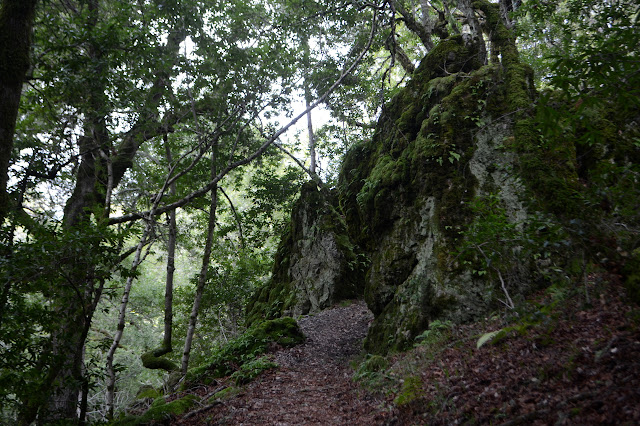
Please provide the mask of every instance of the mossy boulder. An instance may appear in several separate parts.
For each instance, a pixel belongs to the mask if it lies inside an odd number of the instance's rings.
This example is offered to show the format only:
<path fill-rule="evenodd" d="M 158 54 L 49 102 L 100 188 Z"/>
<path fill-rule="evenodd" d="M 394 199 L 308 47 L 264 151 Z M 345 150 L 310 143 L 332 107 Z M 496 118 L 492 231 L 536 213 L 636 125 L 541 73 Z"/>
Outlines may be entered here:
<path fill-rule="evenodd" d="M 268 350 L 271 345 L 279 345 L 285 347 L 291 347 L 303 342 L 305 338 L 296 321 L 290 317 L 284 317 L 257 323 L 240 336 L 231 340 L 223 346 L 213 351 L 211 355 L 203 365 L 189 371 L 185 380 L 185 384 L 202 383 L 210 383 L 215 379 L 231 375 L 237 371 L 247 372 L 252 369 L 257 369 L 257 364 L 249 364 Z M 247 366 L 242 371 L 243 365 Z"/>
<path fill-rule="evenodd" d="M 187 413 L 199 400 L 197 396 L 188 394 L 182 398 L 170 402 L 166 402 L 165 397 L 160 397 L 156 398 L 151 406 L 145 413 L 140 416 L 128 416 L 114 421 L 108 424 L 115 426 L 138 426 L 164 424 L 171 424 L 173 419 L 180 415 Z"/>
<path fill-rule="evenodd" d="M 309 182 L 302 186 L 300 196 L 293 208 L 289 228 L 281 240 L 275 259 L 271 280 L 255 293 L 247 308 L 248 323 L 288 315 L 296 316 L 318 311 L 333 305 L 342 300 L 358 297 L 363 291 L 365 259 L 348 237 L 344 220 L 337 210 L 335 197 L 329 191 L 320 191 L 314 182 Z"/>

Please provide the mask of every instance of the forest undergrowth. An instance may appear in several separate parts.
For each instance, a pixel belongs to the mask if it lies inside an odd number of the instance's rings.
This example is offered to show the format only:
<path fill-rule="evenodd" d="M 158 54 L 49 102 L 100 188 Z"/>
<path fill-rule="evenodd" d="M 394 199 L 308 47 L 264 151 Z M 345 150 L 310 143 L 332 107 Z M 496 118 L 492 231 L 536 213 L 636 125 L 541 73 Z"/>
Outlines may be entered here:
<path fill-rule="evenodd" d="M 497 314 L 474 324 L 459 326 L 437 323 L 426 332 L 422 343 L 412 350 L 391 359 L 389 368 L 363 382 L 373 389 L 397 389 L 386 398 L 393 404 L 394 424 L 637 424 L 640 420 L 640 356 L 639 308 L 626 303 L 623 289 L 615 275 L 591 275 L 584 287 L 552 287 L 537 294 L 518 309 L 505 315 Z"/>
<path fill-rule="evenodd" d="M 267 357 L 277 367 L 269 369 L 248 384 L 239 385 L 231 376 L 207 385 L 200 385 L 166 398 L 167 402 L 187 399 L 192 402 L 191 410 L 181 415 L 169 415 L 150 424 L 192 425 L 213 424 L 345 425 L 474 424 L 637 424 L 640 420 L 640 308 L 625 303 L 624 291 L 616 276 L 593 274 L 583 288 L 552 287 L 539 293 L 513 311 L 497 313 L 473 324 L 461 325 L 434 321 L 412 350 L 384 357 L 361 353 L 361 344 L 372 316 L 363 302 L 348 303 L 298 320 L 307 339 L 304 344 L 286 349 L 273 346 Z"/>

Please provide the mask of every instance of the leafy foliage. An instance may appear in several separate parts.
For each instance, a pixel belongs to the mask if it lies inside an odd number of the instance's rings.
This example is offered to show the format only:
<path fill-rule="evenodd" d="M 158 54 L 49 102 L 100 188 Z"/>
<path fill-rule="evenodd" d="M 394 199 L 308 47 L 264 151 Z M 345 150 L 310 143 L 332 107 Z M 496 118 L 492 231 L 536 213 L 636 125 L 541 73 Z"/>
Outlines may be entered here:
<path fill-rule="evenodd" d="M 568 124 L 574 127 L 585 126 L 587 130 L 579 140 L 592 144 L 602 139 L 596 126 L 591 126 L 588 120 L 589 109 L 598 109 L 607 104 L 613 104 L 622 112 L 637 109 L 640 105 L 640 66 L 635 53 L 640 47 L 640 32 L 637 27 L 640 20 L 640 8 L 635 1 L 625 0 L 608 1 L 598 0 L 567 0 L 544 2 L 526 2 L 518 13 L 521 19 L 520 30 L 523 40 L 523 53 L 535 67 L 543 86 L 558 90 L 569 104 L 573 106 L 558 114 L 549 110 L 545 130 L 562 129 Z M 547 92 L 542 99 L 542 106 L 550 109 L 555 108 L 550 98 L 551 94 Z"/>
<path fill-rule="evenodd" d="M 527 280 L 533 281 L 540 278 L 551 281 L 558 279 L 562 276 L 562 270 L 554 262 L 560 261 L 559 253 L 571 243 L 568 236 L 562 228 L 551 220 L 542 216 L 533 216 L 525 223 L 520 222 L 514 217 L 510 216 L 502 205 L 500 198 L 493 194 L 482 197 L 476 197 L 470 205 L 474 220 L 466 229 L 460 232 L 458 259 L 461 264 L 470 269 L 475 276 L 488 278 L 493 282 L 501 286 L 504 298 L 503 303 L 512 308 L 514 307 L 509 295 L 509 288 L 526 285 Z M 539 277 L 531 276 L 532 271 L 537 271 Z"/>
<path fill-rule="evenodd" d="M 42 384 L 51 373 L 51 369 L 59 368 L 61 360 L 52 354 L 50 338 L 54 333 L 63 338 L 68 333 L 74 332 L 59 315 L 60 304 L 80 310 L 86 315 L 92 315 L 91 307 L 101 295 L 105 281 L 116 275 L 126 276 L 126 270 L 118 267 L 123 237 L 106 228 L 90 227 L 70 231 L 55 227 L 44 226 L 29 233 L 24 241 L 14 247 L 10 255 L 0 258 L 0 281 L 2 285 L 0 317 L 0 404 L 8 410 L 19 405 L 23 401 L 43 394 Z M 88 272 L 93 274 L 97 286 L 84 293 L 74 286 L 73 278 Z M 51 292 L 56 291 L 55 299 Z"/>

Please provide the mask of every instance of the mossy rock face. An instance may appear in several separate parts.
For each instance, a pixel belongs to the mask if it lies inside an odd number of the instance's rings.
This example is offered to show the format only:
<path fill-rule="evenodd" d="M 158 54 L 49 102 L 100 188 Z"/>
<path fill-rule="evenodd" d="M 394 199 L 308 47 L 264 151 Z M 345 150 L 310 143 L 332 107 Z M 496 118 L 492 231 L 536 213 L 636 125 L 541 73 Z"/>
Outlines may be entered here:
<path fill-rule="evenodd" d="M 204 365 L 193 369 L 188 372 L 185 383 L 189 384 L 198 383 L 209 383 L 218 378 L 228 376 L 241 369 L 246 364 L 250 363 L 267 351 L 270 345 L 275 344 L 288 347 L 304 342 L 305 338 L 296 321 L 289 316 L 257 323 L 244 333 L 213 352 Z"/>
<path fill-rule="evenodd" d="M 357 145 L 347 153 L 339 179 L 338 193 L 351 239 L 366 250 L 371 262 L 366 274 L 365 299 L 375 318 L 365 342 L 365 349 L 373 354 L 406 349 L 434 318 L 468 321 L 497 306 L 495 283 L 491 283 L 457 264 L 454 254 L 460 242 L 461 232 L 468 228 L 474 219 L 470 206 L 473 200 L 486 194 L 497 194 L 511 222 L 524 222 L 529 214 L 524 202 L 525 186 L 512 172 L 518 166 L 518 158 L 504 146 L 514 136 L 517 123 L 510 112 L 509 99 L 516 87 L 529 105 L 533 102 L 527 82 L 514 83 L 513 79 L 527 78 L 527 72 L 514 71 L 515 62 L 499 64 L 483 65 L 476 62 L 477 52 L 473 45 L 466 45 L 461 37 L 454 37 L 440 44 L 424 58 L 413 79 L 384 109 L 371 141 Z M 514 291 L 527 291 L 527 282 Z"/>
<path fill-rule="evenodd" d="M 333 305 L 339 301 L 358 297 L 362 294 L 364 283 L 364 259 L 347 234 L 345 222 L 337 210 L 335 197 L 330 193 L 320 191 L 314 182 L 309 182 L 302 187 L 300 196 L 293 208 L 289 229 L 281 240 L 275 259 L 271 280 L 254 295 L 247 308 L 248 323 L 278 317 L 284 315 L 299 315 L 318 311 Z"/>
<path fill-rule="evenodd" d="M 559 122 L 555 134 L 542 133 L 545 109 L 538 106 L 530 67 L 519 62 L 514 36 L 502 24 L 498 5 L 484 0 L 475 0 L 472 5 L 484 13 L 487 35 L 500 53 L 499 61 L 486 66 L 475 61 L 477 51 L 458 36 L 442 42 L 424 58 L 411 81 L 384 108 L 372 139 L 355 145 L 346 155 L 338 184 L 339 203 L 346 219 L 348 233 L 354 243 L 364 248 L 371 263 L 366 273 L 365 300 L 375 316 L 364 345 L 371 354 L 407 349 L 432 320 L 471 321 L 500 306 L 500 298 L 506 298 L 495 270 L 476 270 L 481 251 L 494 239 L 507 256 L 500 256 L 500 268 L 512 277 L 505 285 L 514 300 L 548 282 L 549 276 L 532 260 L 533 256 L 518 257 L 526 243 L 529 254 L 540 255 L 555 243 L 554 263 L 567 266 L 584 255 L 616 271 L 623 266 L 630 298 L 638 299 L 637 235 L 623 230 L 640 227 L 638 174 L 640 114 L 636 108 L 617 113 L 606 101 L 583 110 L 585 117 L 579 124 Z M 475 246 L 464 245 L 473 229 L 512 230 L 522 243 L 509 246 L 508 239 L 480 233 Z M 478 204 L 492 199 L 503 222 L 481 215 Z M 460 247 L 475 247 L 476 260 L 460 260 Z M 548 104 L 575 112 L 576 105 Z M 623 223 L 612 236 L 612 222 Z M 587 136 L 595 140 L 579 142 Z"/>

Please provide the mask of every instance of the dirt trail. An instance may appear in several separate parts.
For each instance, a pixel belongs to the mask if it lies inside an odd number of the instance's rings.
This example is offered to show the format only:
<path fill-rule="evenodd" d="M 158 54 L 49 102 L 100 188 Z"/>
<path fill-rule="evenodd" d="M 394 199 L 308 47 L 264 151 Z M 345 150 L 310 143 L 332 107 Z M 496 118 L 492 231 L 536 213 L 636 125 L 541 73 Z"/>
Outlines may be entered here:
<path fill-rule="evenodd" d="M 280 367 L 264 374 L 246 387 L 242 393 L 180 424 L 243 425 L 368 425 L 384 423 L 384 416 L 380 407 L 381 402 L 366 394 L 351 381 L 352 371 L 349 366 L 348 361 L 360 352 L 362 342 L 373 316 L 362 301 L 347 306 L 333 308 L 299 320 L 300 327 L 307 337 L 306 343 L 290 349 L 279 351 L 274 354 L 274 360 Z"/>

